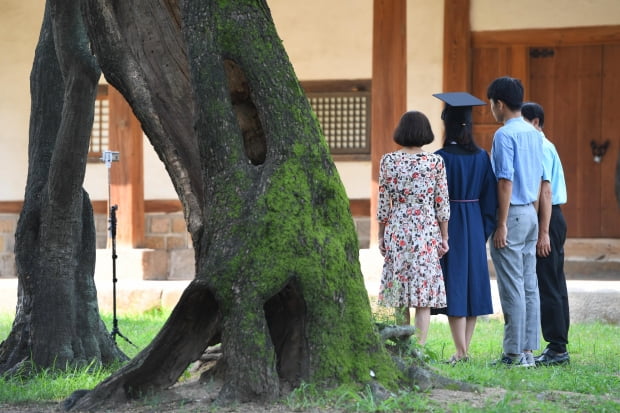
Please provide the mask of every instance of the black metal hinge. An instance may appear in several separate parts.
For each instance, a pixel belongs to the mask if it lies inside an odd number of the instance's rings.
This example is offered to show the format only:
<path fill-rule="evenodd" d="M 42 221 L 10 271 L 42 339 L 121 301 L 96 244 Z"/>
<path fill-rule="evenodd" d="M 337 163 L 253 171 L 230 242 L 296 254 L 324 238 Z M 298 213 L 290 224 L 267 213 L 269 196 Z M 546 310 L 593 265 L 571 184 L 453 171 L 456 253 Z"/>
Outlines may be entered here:
<path fill-rule="evenodd" d="M 554 50 L 549 48 L 531 48 L 530 51 L 530 57 L 535 58 L 544 58 L 553 57 L 554 55 Z"/>

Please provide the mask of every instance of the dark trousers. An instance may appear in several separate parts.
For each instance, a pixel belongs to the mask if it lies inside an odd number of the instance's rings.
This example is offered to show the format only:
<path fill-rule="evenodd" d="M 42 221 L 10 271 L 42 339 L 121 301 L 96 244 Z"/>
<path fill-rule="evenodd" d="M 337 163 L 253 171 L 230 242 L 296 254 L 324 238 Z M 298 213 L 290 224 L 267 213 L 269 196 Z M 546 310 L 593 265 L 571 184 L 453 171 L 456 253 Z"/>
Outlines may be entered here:
<path fill-rule="evenodd" d="M 567 351 L 569 325 L 570 321 L 568 297 L 564 267 L 564 246 L 566 238 L 567 227 L 560 206 L 553 205 L 549 229 L 551 252 L 548 257 L 537 257 L 537 263 L 536 267 L 540 298 L 541 320 L 542 337 L 548 342 L 547 348 L 553 351 L 562 353 Z"/>

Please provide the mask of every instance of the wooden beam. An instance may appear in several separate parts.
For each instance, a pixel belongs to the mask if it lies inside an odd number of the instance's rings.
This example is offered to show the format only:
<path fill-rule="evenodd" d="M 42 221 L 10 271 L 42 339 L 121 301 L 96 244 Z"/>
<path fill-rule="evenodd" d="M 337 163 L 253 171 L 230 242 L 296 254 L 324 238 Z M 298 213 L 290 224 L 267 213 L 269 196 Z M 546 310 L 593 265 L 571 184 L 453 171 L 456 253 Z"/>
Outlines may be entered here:
<path fill-rule="evenodd" d="M 563 46 L 589 44 L 611 44 L 620 42 L 620 25 L 610 26 L 577 27 L 565 28 L 535 29 L 489 31 L 472 32 L 472 42 L 479 47 L 486 46 L 490 47 L 495 46 L 514 46 L 518 45 L 529 46 L 545 46 L 554 45 Z"/>
<path fill-rule="evenodd" d="M 344 79 L 342 80 L 318 80 L 302 81 L 300 82 L 302 87 L 306 93 L 313 92 L 354 91 L 369 91 L 371 87 L 371 79 Z"/>
<path fill-rule="evenodd" d="M 144 209 L 145 213 L 170 213 L 183 212 L 183 208 L 179 199 L 152 199 L 144 201 Z M 353 216 L 368 217 L 370 213 L 370 199 L 350 199 L 350 208 Z M 0 201 L 0 213 L 5 214 L 19 214 L 23 207 L 23 201 Z M 108 211 L 107 201 L 91 201 L 94 213 L 107 215 Z"/>
<path fill-rule="evenodd" d="M 375 217 L 377 209 L 379 162 L 383 154 L 394 150 L 398 147 L 393 141 L 392 137 L 394 129 L 402 115 L 406 110 L 407 73 L 406 58 L 407 53 L 406 40 L 406 0 L 374 0 L 373 7 L 373 35 L 371 101 L 371 154 L 372 174 L 370 207 L 370 244 L 376 246 L 378 233 L 378 225 Z"/>
<path fill-rule="evenodd" d="M 179 199 L 156 199 L 152 200 L 144 200 L 144 213 L 169 213 L 182 212 L 183 208 Z M 107 214 L 107 201 L 92 201 L 93 210 L 95 214 Z M 0 202 L 0 213 L 3 205 Z"/>
<path fill-rule="evenodd" d="M 357 217 L 368 217 L 370 214 L 370 199 L 350 199 L 350 208 L 352 216 Z"/>
<path fill-rule="evenodd" d="M 461 91 L 470 92 L 471 84 L 471 51 L 470 4 L 470 0 L 444 0 L 444 33 L 443 56 L 443 92 L 452 92 Z"/>
<path fill-rule="evenodd" d="M 144 183 L 143 160 L 143 133 L 140 123 L 134 115 L 131 108 L 120 93 L 110 85 L 108 89 L 110 126 L 109 133 L 109 150 L 120 152 L 120 161 L 112 163 L 110 170 L 110 205 L 118 205 L 117 216 L 117 245 L 132 248 L 138 248 L 144 246 Z"/>

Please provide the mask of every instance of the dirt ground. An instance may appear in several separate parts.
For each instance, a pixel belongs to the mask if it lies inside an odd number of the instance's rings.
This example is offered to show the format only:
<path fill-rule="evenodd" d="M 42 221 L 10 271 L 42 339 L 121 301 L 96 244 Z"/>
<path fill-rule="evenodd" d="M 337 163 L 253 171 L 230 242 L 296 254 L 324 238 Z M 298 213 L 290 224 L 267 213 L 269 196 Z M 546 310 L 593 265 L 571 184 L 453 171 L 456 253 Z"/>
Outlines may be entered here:
<path fill-rule="evenodd" d="M 212 403 L 219 390 L 219 385 L 213 383 L 209 384 L 200 384 L 195 381 L 180 384 L 144 400 L 113 406 L 102 406 L 96 412 L 121 413 L 177 413 L 204 412 L 231 413 L 235 412 L 252 413 L 296 413 L 300 412 L 319 413 L 340 413 L 339 409 L 291 408 L 282 404 L 264 405 L 250 403 L 238 404 L 226 407 L 216 406 Z M 493 388 L 487 388 L 478 393 L 467 392 L 443 389 L 434 389 L 426 394 L 440 411 L 448 411 L 450 405 L 462 403 L 474 408 L 480 408 L 492 406 L 503 400 L 506 393 L 505 389 Z M 558 408 L 573 411 L 579 410 L 579 406 L 583 407 L 584 399 L 594 396 L 574 393 L 554 391 L 541 393 L 536 396 L 538 399 L 556 403 Z M 64 411 L 60 403 L 35 403 L 19 405 L 8 405 L 0 403 L 0 412 L 7 413 L 47 413 L 52 412 L 59 413 Z"/>
<path fill-rule="evenodd" d="M 213 384 L 200 384 L 196 382 L 190 382 L 175 386 L 148 399 L 131 403 L 113 406 L 105 406 L 96 411 L 114 413 L 138 413 L 207 412 L 230 413 L 234 412 L 255 413 L 296 413 L 300 412 L 323 413 L 337 413 L 342 411 L 337 409 L 292 409 L 282 404 L 264 405 L 245 403 L 227 407 L 215 407 L 212 403 L 220 387 Z M 463 402 L 473 407 L 483 407 L 490 401 L 500 401 L 506 392 L 502 389 L 486 389 L 481 393 L 475 393 L 441 389 L 434 389 L 428 393 L 428 397 L 445 409 L 451 404 Z M 64 412 L 60 403 L 32 403 L 21 405 L 12 405 L 0 404 L 0 411 L 4 413 L 33 413 Z"/>

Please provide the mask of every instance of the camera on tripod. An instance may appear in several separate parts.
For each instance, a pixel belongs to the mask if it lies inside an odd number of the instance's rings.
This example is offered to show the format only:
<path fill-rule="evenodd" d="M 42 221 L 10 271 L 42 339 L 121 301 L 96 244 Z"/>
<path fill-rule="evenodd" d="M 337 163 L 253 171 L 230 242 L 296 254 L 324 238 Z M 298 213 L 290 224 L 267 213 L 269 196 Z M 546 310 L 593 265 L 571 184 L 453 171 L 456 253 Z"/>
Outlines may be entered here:
<path fill-rule="evenodd" d="M 131 345 L 136 346 L 130 340 L 121 333 L 118 327 L 118 321 L 116 307 L 116 285 L 117 281 L 116 272 L 116 260 L 118 257 L 116 253 L 116 228 L 117 224 L 116 213 L 118 209 L 118 205 L 111 205 L 110 172 L 112 163 L 120 161 L 120 153 L 117 151 L 111 151 L 107 150 L 102 153 L 101 161 L 104 162 L 108 170 L 108 193 L 109 217 L 108 221 L 109 225 L 109 233 L 111 241 L 112 253 L 112 258 L 113 310 L 113 327 L 110 335 L 115 344 L 117 335 L 121 337 Z"/>

